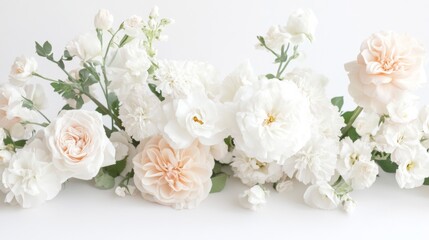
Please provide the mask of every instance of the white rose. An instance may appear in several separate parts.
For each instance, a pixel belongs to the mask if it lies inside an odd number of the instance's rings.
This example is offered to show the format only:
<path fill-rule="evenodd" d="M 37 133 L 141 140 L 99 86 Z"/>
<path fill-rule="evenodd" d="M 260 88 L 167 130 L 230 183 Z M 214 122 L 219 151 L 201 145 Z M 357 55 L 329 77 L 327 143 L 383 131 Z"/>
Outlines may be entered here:
<path fill-rule="evenodd" d="M 165 138 L 168 140 L 169 144 L 176 148 L 185 148 L 191 145 L 196 139 L 203 145 L 210 146 L 221 143 L 227 135 L 228 119 L 228 115 L 224 106 L 212 100 L 201 94 L 191 94 L 185 99 L 174 100 L 169 102 L 165 101 L 162 107 L 163 120 L 159 122 L 159 128 Z"/>
<path fill-rule="evenodd" d="M 101 59 L 102 51 L 101 44 L 97 36 L 93 33 L 86 33 L 69 42 L 66 48 L 70 54 L 72 56 L 76 56 L 82 60 L 83 62 L 92 61 L 100 61 Z"/>
<path fill-rule="evenodd" d="M 133 15 L 124 21 L 123 25 L 125 32 L 125 34 L 132 37 L 136 37 L 141 35 L 143 33 L 142 28 L 144 27 L 144 23 L 142 18 L 139 16 Z"/>
<path fill-rule="evenodd" d="M 419 145 L 414 146 L 416 147 L 408 148 L 403 148 L 399 149 L 393 153 L 391 157 L 393 162 L 398 163 L 398 168 L 396 172 L 396 179 L 400 188 L 413 188 L 421 186 L 423 183 L 425 178 L 429 177 L 429 154 L 426 149 Z"/>
<path fill-rule="evenodd" d="M 340 200 L 336 194 L 334 189 L 327 183 L 326 182 L 322 182 L 311 186 L 307 188 L 307 189 L 304 194 L 304 199 L 305 203 L 312 207 L 316 208 L 325 209 L 330 210 L 328 209 L 333 209 L 337 208 L 340 202 Z"/>
<path fill-rule="evenodd" d="M 7 192 L 5 202 L 11 203 L 14 199 L 24 208 L 34 207 L 48 200 L 52 199 L 58 194 L 61 189 L 62 180 L 53 164 L 48 150 L 45 145 L 40 139 L 36 138 L 30 143 L 22 149 L 17 152 L 12 158 L 9 165 L 5 170 L 2 177 L 2 182 Z"/>
<path fill-rule="evenodd" d="M 318 24 L 318 21 L 312 10 L 308 9 L 298 9 L 291 14 L 290 15 L 285 29 L 291 36 L 291 42 L 295 44 L 303 43 L 306 38 L 313 42 L 314 39 L 315 31 Z"/>
<path fill-rule="evenodd" d="M 232 135 L 234 137 L 237 149 L 242 150 L 247 156 L 256 158 L 261 161 L 267 162 L 276 161 L 281 164 L 289 157 L 295 154 L 304 146 L 305 146 L 311 135 L 311 127 L 312 115 L 311 115 L 308 101 L 294 83 L 289 81 L 283 81 L 263 79 L 250 86 L 242 86 L 234 98 L 235 110 L 235 121 L 236 127 Z"/>
<path fill-rule="evenodd" d="M 264 189 L 260 186 L 256 185 L 245 191 L 239 197 L 239 201 L 241 205 L 245 208 L 251 209 L 251 210 L 255 211 L 260 209 L 265 205 L 267 201 L 266 199 L 269 194 L 269 191 Z"/>
<path fill-rule="evenodd" d="M 102 116 L 97 112 L 81 110 L 72 110 L 68 111 L 63 111 L 49 126 L 44 129 L 44 136 L 47 142 L 48 147 L 52 153 L 52 160 L 56 168 L 63 172 L 63 175 L 65 179 L 72 177 L 85 180 L 91 179 L 97 175 L 101 167 L 111 165 L 115 163 L 115 148 L 106 136 L 103 126 Z"/>
<path fill-rule="evenodd" d="M 106 31 L 112 28 L 112 26 L 114 19 L 113 15 L 107 10 L 105 9 L 100 9 L 94 19 L 94 24 L 96 28 L 102 30 L 106 30 Z"/>
<path fill-rule="evenodd" d="M 33 75 L 32 74 L 36 72 L 38 67 L 37 63 L 33 57 L 28 57 L 22 56 L 16 58 L 11 68 L 10 74 L 9 77 L 11 83 L 18 86 L 21 86 L 25 84 L 28 78 L 29 78 Z"/>
<path fill-rule="evenodd" d="M 417 101 L 416 97 L 412 96 L 408 96 L 410 97 L 405 97 L 397 99 L 394 101 L 389 102 L 386 106 L 388 114 L 390 118 L 393 122 L 400 123 L 408 123 L 414 120 L 418 117 Z"/>

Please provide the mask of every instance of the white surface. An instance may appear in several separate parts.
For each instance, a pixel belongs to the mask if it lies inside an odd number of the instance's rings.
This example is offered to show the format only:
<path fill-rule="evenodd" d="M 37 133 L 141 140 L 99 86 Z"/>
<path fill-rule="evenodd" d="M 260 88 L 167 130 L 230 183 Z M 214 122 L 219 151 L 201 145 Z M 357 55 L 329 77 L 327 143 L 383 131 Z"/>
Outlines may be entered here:
<path fill-rule="evenodd" d="M 1 82 L 6 81 L 11 63 L 17 55 L 34 55 L 34 41 L 50 40 L 59 55 L 69 39 L 92 29 L 93 16 L 99 8 L 109 8 L 115 16 L 116 23 L 133 14 L 146 15 L 155 3 L 160 7 L 161 16 L 174 18 L 177 22 L 167 30 L 170 40 L 159 45 L 160 57 L 207 61 L 215 65 L 224 76 L 245 59 L 249 58 L 260 74 L 275 70 L 271 56 L 264 52 L 254 50 L 257 35 L 263 35 L 272 24 L 286 23 L 289 12 L 299 7 L 312 7 L 320 22 L 314 44 L 305 46 L 306 58 L 298 64 L 310 67 L 332 79 L 328 89 L 329 95 L 346 95 L 348 81 L 343 66 L 345 62 L 354 60 L 363 39 L 373 32 L 384 29 L 407 32 L 421 40 L 428 49 L 429 43 L 427 3 L 421 0 L 395 1 L 388 0 L 332 1 L 312 0 L 274 1 L 233 1 L 229 0 L 205 1 L 198 0 L 164 1 L 89 1 L 85 0 L 63 1 L 9 1 L 0 1 L 0 70 Z M 188 211 L 178 211 L 146 202 L 138 197 L 121 199 L 111 191 L 101 191 L 84 182 L 75 181 L 68 184 L 58 197 L 37 209 L 25 210 L 0 204 L 0 239 L 103 239 L 137 237 L 141 239 L 165 239 L 169 237 L 203 239 L 237 238 L 242 239 L 267 239 L 271 238 L 294 239 L 301 238 L 320 239 L 329 237 L 350 239 L 375 238 L 385 238 L 427 239 L 427 222 L 429 211 L 429 191 L 427 187 L 411 190 L 399 190 L 392 175 L 383 174 L 371 189 L 351 194 L 359 204 L 353 215 L 347 215 L 340 210 L 322 211 L 307 207 L 302 200 L 303 186 L 297 186 L 293 192 L 281 194 L 273 193 L 265 209 L 255 213 L 240 208 L 236 196 L 245 188 L 236 181 L 231 181 L 224 192 L 211 195 L 199 208 Z M 63 103 L 50 92 L 49 115 L 53 115 Z M 60 73 L 46 62 L 40 62 L 41 73 L 61 77 Z M 424 102 L 429 103 L 427 86 L 421 90 Z M 348 96 L 346 105 L 350 110 L 353 106 Z"/>

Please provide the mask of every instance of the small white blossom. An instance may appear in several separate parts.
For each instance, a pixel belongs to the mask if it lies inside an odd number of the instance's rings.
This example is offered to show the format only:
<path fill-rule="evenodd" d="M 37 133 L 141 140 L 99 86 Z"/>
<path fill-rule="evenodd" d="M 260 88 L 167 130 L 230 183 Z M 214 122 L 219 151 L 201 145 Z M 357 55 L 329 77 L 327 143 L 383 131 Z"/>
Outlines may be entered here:
<path fill-rule="evenodd" d="M 116 195 L 120 197 L 125 197 L 126 195 L 126 188 L 124 187 L 118 186 L 117 188 L 116 186 L 115 193 Z"/>
<path fill-rule="evenodd" d="M 33 57 L 28 57 L 22 56 L 16 58 L 11 68 L 11 70 L 9 76 L 10 82 L 15 85 L 19 86 L 23 86 L 32 75 L 32 74 L 36 72 L 38 67 L 37 63 Z"/>
<path fill-rule="evenodd" d="M 375 141 L 377 150 L 388 153 L 393 153 L 396 149 L 404 147 L 413 147 L 420 144 L 420 140 L 422 137 L 422 133 L 418 125 L 418 121 L 414 121 L 408 124 L 401 124 L 395 123 L 387 118 L 383 124 L 375 137 Z"/>
<path fill-rule="evenodd" d="M 412 97 L 402 97 L 395 101 L 389 102 L 386 106 L 388 114 L 392 122 L 405 124 L 417 119 L 419 112 L 416 105 L 417 105 L 417 100 L 416 98 L 411 96 Z"/>
<path fill-rule="evenodd" d="M 283 192 L 289 191 L 293 189 L 293 184 L 294 186 L 293 180 L 286 176 L 283 176 L 275 185 L 275 190 L 280 193 Z"/>
<path fill-rule="evenodd" d="M 326 209 L 328 210 L 337 208 L 340 202 L 340 200 L 336 194 L 335 191 L 328 183 L 324 182 L 320 182 L 320 183 L 315 184 L 308 187 L 304 194 L 304 199 L 305 203 L 314 208 Z"/>
<path fill-rule="evenodd" d="M 132 144 L 129 142 L 131 142 L 131 138 L 124 132 L 122 131 L 118 131 L 120 132 L 116 132 L 112 133 L 109 139 L 112 143 L 115 148 L 115 160 L 118 161 L 125 159 L 129 154 L 130 151 L 134 148 Z"/>
<path fill-rule="evenodd" d="M 398 168 L 396 171 L 396 179 L 400 188 L 413 188 L 421 186 L 423 183 L 425 178 L 429 177 L 429 155 L 425 148 L 419 145 L 415 147 L 409 148 L 403 148 L 399 149 L 393 153 L 391 157 L 393 162 L 398 163 Z"/>
<path fill-rule="evenodd" d="M 356 207 L 356 202 L 347 194 L 341 198 L 341 200 L 344 211 L 350 214 L 353 213 Z"/>
<path fill-rule="evenodd" d="M 379 130 L 380 120 L 380 116 L 375 113 L 372 112 L 368 113 L 364 113 L 360 114 L 353 124 L 353 127 L 355 127 L 356 131 L 359 135 L 363 137 L 368 136 L 375 136 L 378 130 Z"/>
<path fill-rule="evenodd" d="M 106 9 L 100 9 L 94 19 L 94 24 L 97 29 L 104 30 L 106 31 L 112 28 L 112 26 L 114 19 L 113 15 Z"/>
<path fill-rule="evenodd" d="M 125 34 L 131 37 L 137 37 L 143 34 L 142 28 L 144 27 L 144 23 L 142 18 L 139 16 L 133 15 L 124 21 L 123 25 L 124 31 L 125 29 Z"/>
<path fill-rule="evenodd" d="M 157 19 L 159 16 L 159 10 L 158 6 L 154 6 L 151 11 L 149 16 L 151 17 L 149 18 Z"/>
<path fill-rule="evenodd" d="M 266 204 L 267 200 L 267 196 L 269 196 L 269 191 L 264 189 L 260 186 L 256 185 L 245 191 L 239 197 L 239 201 L 241 205 L 245 208 L 246 208 L 250 209 L 254 211 L 259 210 Z"/>
<path fill-rule="evenodd" d="M 235 151 L 233 159 L 231 166 L 234 173 L 234 176 L 239 178 L 245 185 L 252 186 L 258 184 L 272 183 L 276 182 L 281 178 L 283 174 L 282 170 L 282 166 L 274 162 L 269 163 L 258 161 L 257 159 L 246 156 L 243 152 L 239 151 Z"/>
<path fill-rule="evenodd" d="M 318 24 L 318 21 L 312 10 L 308 9 L 298 9 L 289 15 L 289 19 L 285 28 L 285 32 L 289 33 L 291 36 L 290 40 L 294 45 L 303 43 L 305 39 L 312 41 L 314 40 L 315 32 L 316 28 Z"/>
<path fill-rule="evenodd" d="M 92 33 L 87 33 L 79 36 L 75 39 L 69 42 L 66 48 L 70 54 L 72 56 L 76 56 L 81 59 L 81 61 L 85 62 L 90 61 L 94 61 L 96 62 L 101 60 L 102 51 L 101 44 L 96 34 L 91 32 Z"/>

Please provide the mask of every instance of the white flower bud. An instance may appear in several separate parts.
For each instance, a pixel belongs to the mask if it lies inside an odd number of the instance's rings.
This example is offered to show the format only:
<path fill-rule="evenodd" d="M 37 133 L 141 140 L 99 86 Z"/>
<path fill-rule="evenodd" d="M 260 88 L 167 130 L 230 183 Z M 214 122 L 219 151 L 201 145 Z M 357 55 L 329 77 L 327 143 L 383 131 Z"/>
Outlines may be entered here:
<path fill-rule="evenodd" d="M 269 194 L 269 190 L 264 190 L 261 186 L 257 185 L 256 185 L 251 188 L 245 191 L 244 192 L 244 193 L 239 196 L 239 200 L 240 204 L 244 207 L 255 211 L 260 209 L 267 203 L 266 198 Z"/>
<path fill-rule="evenodd" d="M 97 29 L 104 30 L 109 30 L 112 26 L 114 19 L 113 15 L 107 10 L 105 9 L 100 9 L 94 19 L 94 24 Z"/>
<path fill-rule="evenodd" d="M 156 29 L 157 23 L 154 19 L 150 19 L 148 23 L 149 28 L 152 29 Z"/>
<path fill-rule="evenodd" d="M 128 190 L 124 187 L 118 186 L 117 188 L 116 186 L 115 193 L 115 194 L 119 196 L 120 197 L 125 197 L 126 195 L 126 190 Z"/>
<path fill-rule="evenodd" d="M 151 18 L 155 19 L 159 17 L 159 10 L 158 6 L 154 6 L 150 13 L 149 17 L 150 15 L 150 19 Z"/>
<path fill-rule="evenodd" d="M 13 84 L 18 86 L 22 86 L 26 83 L 27 79 L 31 77 L 33 73 L 37 71 L 37 63 L 34 58 L 30 57 L 30 58 L 22 56 L 16 58 L 11 68 L 10 75 L 9 74 L 10 82 Z"/>

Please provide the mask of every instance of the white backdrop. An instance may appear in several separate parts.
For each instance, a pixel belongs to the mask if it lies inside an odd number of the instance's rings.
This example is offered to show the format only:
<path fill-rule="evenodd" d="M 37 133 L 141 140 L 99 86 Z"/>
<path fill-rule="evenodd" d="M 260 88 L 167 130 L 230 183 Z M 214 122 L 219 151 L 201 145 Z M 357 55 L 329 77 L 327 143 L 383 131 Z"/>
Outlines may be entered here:
<path fill-rule="evenodd" d="M 245 59 L 249 59 L 260 74 L 274 71 L 275 66 L 270 64 L 271 56 L 264 51 L 255 51 L 256 35 L 264 35 L 270 25 L 285 23 L 290 12 L 299 7 L 312 8 L 319 19 L 319 25 L 314 43 L 305 45 L 305 58 L 296 64 L 309 67 L 327 76 L 331 80 L 328 89 L 329 96 L 346 95 L 348 82 L 343 63 L 356 59 L 361 41 L 375 31 L 390 30 L 408 33 L 418 38 L 429 48 L 428 7 L 426 1 L 418 0 L 398 1 L 387 0 L 331 1 L 315 0 L 251 1 L 247 0 L 235 1 L 228 0 L 206 1 L 196 0 L 166 1 L 141 0 L 127 1 L 99 1 L 77 0 L 70 1 L 40 0 L 35 1 L 5 0 L 0 2 L 0 82 L 7 81 L 10 66 L 15 57 L 21 55 L 34 55 L 34 41 L 50 40 L 59 55 L 67 42 L 76 36 L 92 29 L 93 16 L 99 8 L 108 8 L 113 13 L 117 24 L 128 16 L 135 14 L 146 16 L 154 4 L 159 5 L 161 16 L 174 18 L 177 22 L 165 31 L 170 37 L 169 41 L 159 45 L 160 57 L 174 59 L 207 61 L 215 65 L 223 76 L 232 70 Z M 224 192 L 212 195 L 197 209 L 186 211 L 178 211 L 146 202 L 138 197 L 124 199 L 117 197 L 110 191 L 97 190 L 87 183 L 76 181 L 68 183 L 57 198 L 36 209 L 24 210 L 0 204 L 0 239 L 102 239 L 124 238 L 133 236 L 145 239 L 173 237 L 203 239 L 236 238 L 249 239 L 276 237 L 287 238 L 325 238 L 329 237 L 354 239 L 369 238 L 405 237 L 409 239 L 425 239 L 429 209 L 429 188 L 425 187 L 412 190 L 399 190 L 392 175 L 383 174 L 372 188 L 352 195 L 359 205 L 351 216 L 339 210 L 323 211 L 307 207 L 301 198 L 305 188 L 297 185 L 294 191 L 280 194 L 273 192 L 266 208 L 259 212 L 250 212 L 239 207 L 236 196 L 245 188 L 236 181 L 230 181 Z M 50 117 L 63 105 L 61 99 L 50 95 L 48 108 Z M 49 64 L 40 62 L 40 73 L 61 77 L 60 73 Z M 422 100 L 429 104 L 428 85 L 421 89 Z M 354 106 L 350 98 L 346 96 L 346 107 L 350 109 Z"/>

